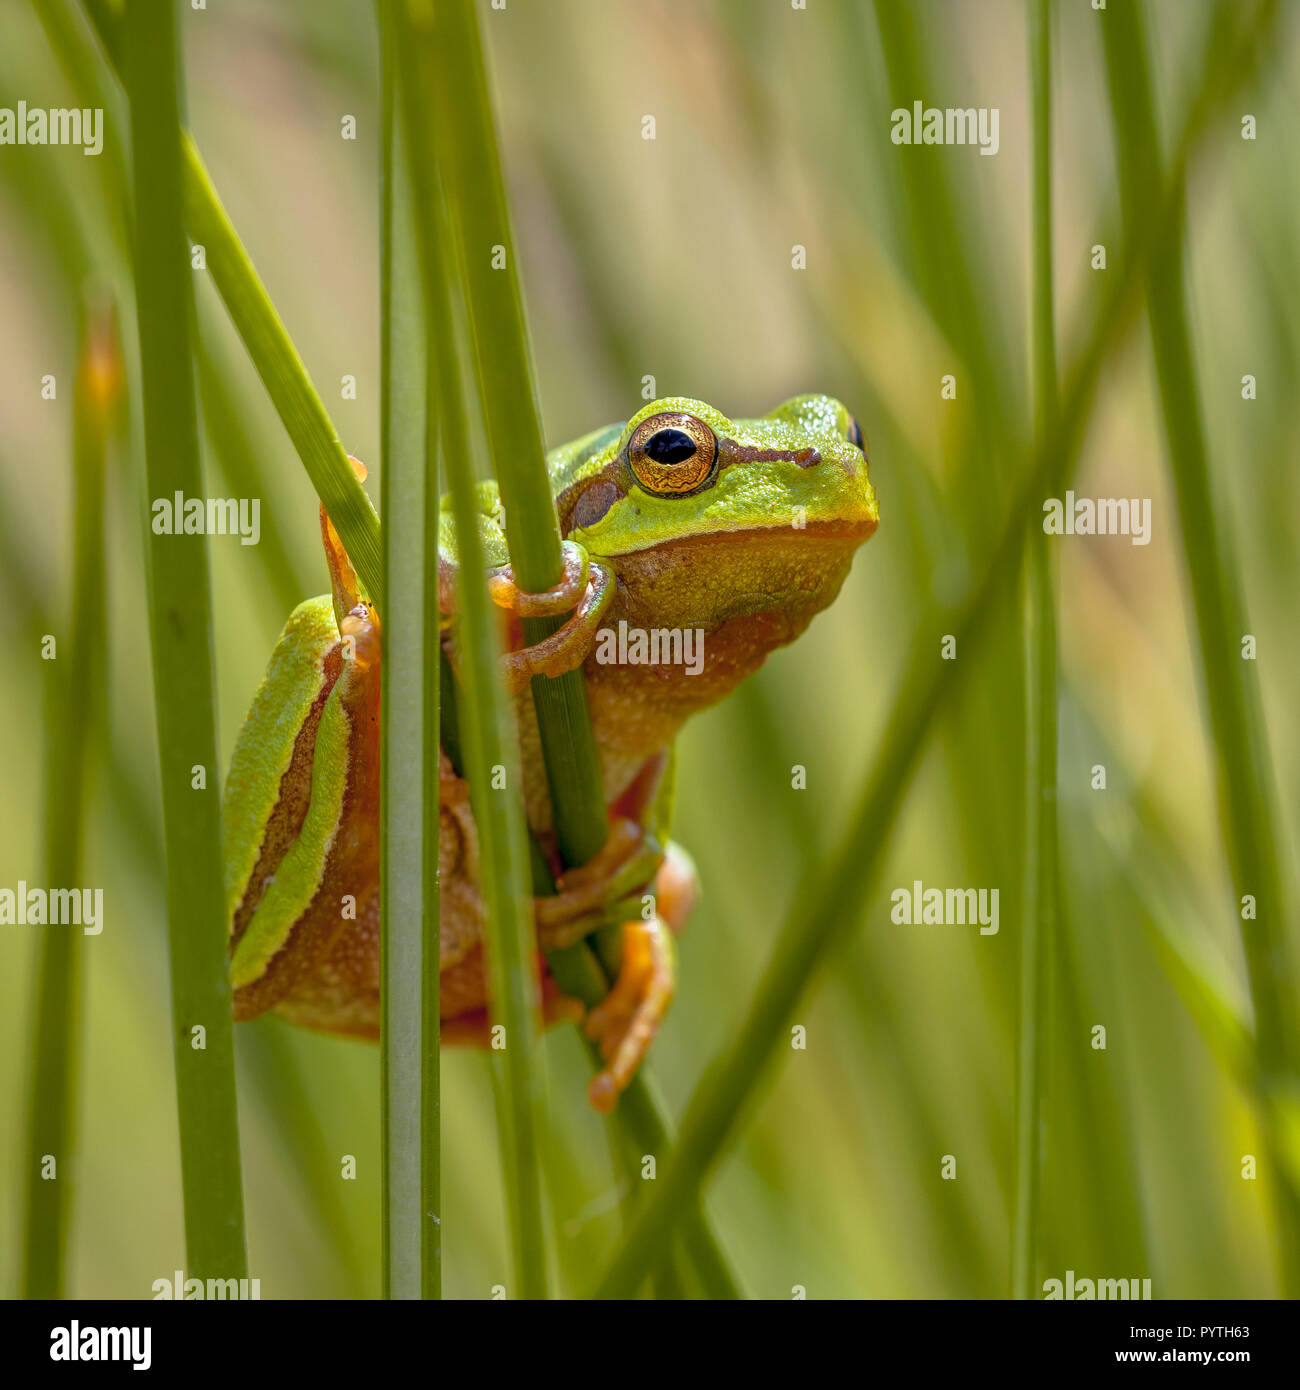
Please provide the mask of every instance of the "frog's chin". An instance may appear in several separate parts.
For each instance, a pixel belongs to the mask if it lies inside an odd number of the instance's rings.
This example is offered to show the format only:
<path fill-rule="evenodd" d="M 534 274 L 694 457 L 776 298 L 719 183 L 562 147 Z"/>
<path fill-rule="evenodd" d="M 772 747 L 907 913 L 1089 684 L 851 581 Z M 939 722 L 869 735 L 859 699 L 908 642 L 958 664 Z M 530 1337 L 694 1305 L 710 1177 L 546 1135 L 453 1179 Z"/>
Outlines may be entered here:
<path fill-rule="evenodd" d="M 696 627 L 711 630 L 738 617 L 777 613 L 787 614 L 797 631 L 835 598 L 850 567 L 854 552 L 876 529 L 875 517 L 864 516 L 810 521 L 800 529 L 787 524 L 714 532 L 679 538 L 620 556 L 614 562 L 629 618 L 659 627 Z"/>

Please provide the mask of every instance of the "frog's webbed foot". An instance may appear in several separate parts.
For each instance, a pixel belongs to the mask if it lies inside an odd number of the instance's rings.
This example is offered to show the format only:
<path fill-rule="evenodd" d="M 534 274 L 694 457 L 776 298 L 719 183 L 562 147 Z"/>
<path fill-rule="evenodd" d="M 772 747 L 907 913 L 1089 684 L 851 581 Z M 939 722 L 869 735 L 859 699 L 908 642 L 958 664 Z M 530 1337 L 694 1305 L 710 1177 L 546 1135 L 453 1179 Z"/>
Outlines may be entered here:
<path fill-rule="evenodd" d="M 536 643 L 505 654 L 502 660 L 507 687 L 513 694 L 522 691 L 534 675 L 559 676 L 580 666 L 593 647 L 600 623 L 615 594 L 613 573 L 599 563 L 592 563 L 585 549 L 578 542 L 563 541 L 564 573 L 560 583 L 540 593 L 527 593 L 516 586 L 511 565 L 505 564 L 491 571 L 488 578 L 490 596 L 496 605 L 524 618 L 556 616 L 571 612 L 573 616 L 551 635 Z"/>
<path fill-rule="evenodd" d="M 673 937 L 668 925 L 657 916 L 649 921 L 635 920 L 623 923 L 622 962 L 618 978 L 607 997 L 588 1013 L 585 1028 L 587 1037 L 597 1043 L 607 1065 L 588 1083 L 588 1101 L 601 1113 L 610 1113 L 644 1059 L 674 996 L 676 981 L 676 955 Z"/>
<path fill-rule="evenodd" d="M 602 926 L 634 914 L 640 916 L 642 895 L 659 870 L 665 856 L 657 840 L 639 823 L 622 817 L 611 820 L 609 839 L 593 859 L 586 864 L 559 875 L 556 895 L 535 899 L 535 918 L 539 943 L 546 950 L 568 949 Z"/>

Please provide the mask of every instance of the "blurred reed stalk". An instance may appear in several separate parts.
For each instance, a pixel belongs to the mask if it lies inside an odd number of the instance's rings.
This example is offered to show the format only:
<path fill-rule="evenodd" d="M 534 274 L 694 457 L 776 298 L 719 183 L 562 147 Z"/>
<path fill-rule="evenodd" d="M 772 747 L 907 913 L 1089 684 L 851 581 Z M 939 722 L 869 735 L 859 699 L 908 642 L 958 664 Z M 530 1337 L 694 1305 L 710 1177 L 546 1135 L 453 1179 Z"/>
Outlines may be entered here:
<path fill-rule="evenodd" d="M 1071 476 L 1102 365 L 1130 322 L 1133 293 L 1176 222 L 1188 166 L 1215 111 L 1255 67 L 1256 45 L 1247 38 L 1222 47 L 1214 71 L 1215 83 L 1193 101 L 1181 129 L 1170 174 L 1152 215 L 1133 227 L 1105 291 L 1099 296 L 1062 388 L 1054 427 L 1035 442 L 1022 484 L 975 579 L 965 587 L 965 599 L 922 618 L 918 631 L 955 634 L 962 659 L 951 664 L 935 659 L 923 643 L 904 676 L 880 740 L 878 760 L 865 779 L 858 806 L 826 862 L 808 869 L 747 1015 L 699 1081 L 683 1117 L 678 1145 L 616 1258 L 595 1287 L 597 1297 L 626 1297 L 662 1256 L 676 1214 L 712 1172 L 785 1033 L 786 1022 L 823 959 L 855 925 L 928 733 L 988 631 L 990 615 L 1020 569 L 1026 531 L 1041 518 L 1041 498 L 1059 493 Z"/>
<path fill-rule="evenodd" d="M 184 213 L 192 242 L 204 246 L 208 270 L 319 497 L 324 504 L 370 597 L 383 609 L 379 520 L 303 363 L 221 201 L 193 140 L 182 132 Z M 101 0 L 83 0 L 84 7 L 119 78 L 123 73 L 122 19 Z"/>
<path fill-rule="evenodd" d="M 1214 496 L 1209 473 L 1209 455 L 1184 293 L 1185 181 L 1175 179 L 1177 215 L 1146 276 L 1147 306 L 1188 580 L 1193 599 L 1219 804 L 1256 1019 L 1255 1081 L 1276 1214 L 1282 1289 L 1287 1297 L 1300 1297 L 1300 1191 L 1283 1149 L 1300 1127 L 1300 1052 L 1296 1008 L 1300 990 L 1288 924 L 1288 905 L 1276 843 L 1278 822 L 1270 752 L 1255 663 L 1244 658 L 1241 643 L 1250 628 L 1240 588 L 1231 524 Z M 1136 6 L 1118 6 L 1103 30 L 1116 149 L 1126 223 L 1130 229 L 1151 215 L 1151 189 L 1163 186 L 1153 87 L 1141 13 Z M 1220 6 L 1210 19 L 1226 43 L 1232 41 L 1241 8 Z M 1269 29 L 1279 6 L 1268 0 L 1250 12 L 1250 33 Z M 1254 899 L 1256 917 L 1241 916 L 1246 897 Z"/>
<path fill-rule="evenodd" d="M 381 1099 L 383 1164 L 382 1213 L 384 1285 L 388 1298 L 441 1297 L 439 1075 L 438 787 L 437 742 L 439 683 L 436 610 L 437 470 L 425 424 L 426 332 L 421 298 L 406 291 L 420 274 L 412 217 L 411 185 L 402 115 L 407 104 L 396 50 L 398 42 L 386 5 L 380 2 L 382 89 L 380 248 L 381 334 L 381 533 L 384 576 L 381 813 Z M 432 628 L 426 619 L 426 606 L 435 610 Z"/>
<path fill-rule="evenodd" d="M 112 302 L 95 294 L 84 305 L 74 392 L 72 528 L 73 578 L 71 612 L 61 660 L 52 659 L 48 666 L 45 766 L 45 887 L 78 891 L 83 877 L 86 810 L 95 760 L 90 749 L 105 729 L 104 706 L 108 646 L 105 589 L 104 495 L 108 453 L 123 401 L 123 364 Z M 68 1237 L 73 1192 L 82 1026 L 83 933 L 76 924 L 48 925 L 40 935 L 26 1167 L 23 1298 L 59 1299 L 65 1296 Z"/>
<path fill-rule="evenodd" d="M 174 1046 L 188 1266 L 196 1277 L 243 1278 L 247 1272 L 235 1088 L 227 924 L 223 883 L 212 660 L 211 607 L 206 541 L 202 536 L 151 536 L 146 528 L 150 635 L 157 713 L 165 844 Z M 135 221 L 136 281 L 148 497 L 203 497 L 190 334 L 194 315 L 182 206 L 180 57 L 173 0 L 130 5 L 125 20 L 124 67 L 130 104 Z"/>
<path fill-rule="evenodd" d="M 1012 1254 L 1012 1294 L 1021 1300 L 1035 1297 L 1039 1258 L 1043 1165 L 1043 1055 L 1049 1023 L 1047 987 L 1050 980 L 1058 894 L 1056 621 L 1049 542 L 1041 527 L 1030 532 L 1026 545 L 1025 641 L 1026 691 L 1026 789 L 1025 868 L 1021 939 L 1015 1207 Z M 1030 0 L 1028 17 L 1032 139 L 1031 304 L 1031 360 L 1036 438 L 1044 439 L 1054 431 L 1059 407 L 1054 312 L 1052 186 L 1052 25 L 1050 0 Z"/>

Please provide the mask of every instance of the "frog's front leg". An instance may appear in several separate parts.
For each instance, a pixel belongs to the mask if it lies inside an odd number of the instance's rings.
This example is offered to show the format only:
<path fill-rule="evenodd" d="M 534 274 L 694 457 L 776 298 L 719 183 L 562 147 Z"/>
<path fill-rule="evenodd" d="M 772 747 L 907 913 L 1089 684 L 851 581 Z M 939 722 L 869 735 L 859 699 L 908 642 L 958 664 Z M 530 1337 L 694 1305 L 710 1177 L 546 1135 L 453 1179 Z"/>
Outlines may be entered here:
<path fill-rule="evenodd" d="M 556 632 L 536 643 L 506 652 L 501 658 L 505 682 L 512 695 L 522 691 L 534 675 L 559 676 L 580 666 L 591 651 L 602 620 L 615 596 L 615 579 L 610 569 L 591 561 L 584 547 L 572 541 L 563 541 L 564 572 L 560 583 L 538 594 L 521 590 L 514 581 L 512 566 L 507 562 L 491 568 L 487 579 L 492 602 L 517 618 L 571 615 Z M 439 607 L 448 616 L 455 612 L 458 570 L 454 560 L 439 555 Z"/>

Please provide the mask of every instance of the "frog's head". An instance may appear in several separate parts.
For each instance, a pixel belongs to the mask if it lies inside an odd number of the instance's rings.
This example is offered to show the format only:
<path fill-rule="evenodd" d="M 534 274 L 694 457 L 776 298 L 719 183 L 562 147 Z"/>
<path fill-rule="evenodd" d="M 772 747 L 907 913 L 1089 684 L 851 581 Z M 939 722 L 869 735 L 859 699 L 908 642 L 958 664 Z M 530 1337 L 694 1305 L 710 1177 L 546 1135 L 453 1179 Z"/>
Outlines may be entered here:
<path fill-rule="evenodd" d="M 552 454 L 549 461 L 562 530 L 615 572 L 627 616 L 648 626 L 717 629 L 735 619 L 745 619 L 745 640 L 766 650 L 790 640 L 836 596 L 857 547 L 875 531 L 879 519 L 862 433 L 848 409 L 828 395 L 797 396 L 759 418 L 730 420 L 706 403 L 682 397 L 651 402 L 622 426 L 611 426 Z"/>

